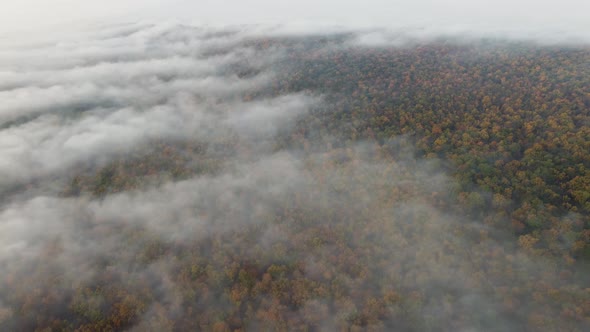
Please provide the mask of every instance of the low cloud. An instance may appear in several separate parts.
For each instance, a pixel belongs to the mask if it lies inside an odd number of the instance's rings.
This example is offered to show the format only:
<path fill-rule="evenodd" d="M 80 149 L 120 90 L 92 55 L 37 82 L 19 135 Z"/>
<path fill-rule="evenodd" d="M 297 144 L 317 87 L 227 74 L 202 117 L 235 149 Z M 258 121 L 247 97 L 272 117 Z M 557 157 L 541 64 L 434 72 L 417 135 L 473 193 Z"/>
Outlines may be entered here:
<path fill-rule="evenodd" d="M 115 155 L 129 152 L 134 147 L 155 139 L 195 139 L 206 141 L 225 135 L 231 130 L 250 139 L 255 135 L 269 135 L 320 100 L 313 97 L 302 95 L 283 96 L 273 99 L 245 102 L 243 97 L 271 83 L 273 73 L 268 66 L 279 54 L 272 51 L 261 53 L 250 47 L 237 47 L 224 54 L 209 56 L 207 52 L 236 43 L 238 39 L 233 32 L 215 37 L 208 30 L 181 28 L 177 31 L 168 26 L 135 32 L 125 37 L 113 37 L 141 41 L 144 46 L 141 54 L 131 46 L 124 50 L 112 48 L 112 40 L 91 40 L 74 48 L 72 55 L 67 57 L 73 64 L 64 68 L 62 62 L 54 68 L 20 67 L 24 60 L 17 55 L 23 53 L 40 60 L 47 48 L 21 50 L 4 59 L 0 97 L 1 144 L 4 157 L 0 167 L 0 185 L 10 185 L 53 174 L 63 174 L 78 163 L 92 163 L 103 164 Z M 65 56 L 59 48 L 52 48 L 48 58 L 56 60 Z M 239 78 L 234 69 L 236 65 L 255 74 Z M 189 40 L 175 48 L 175 40 Z M 88 58 L 96 58 L 89 64 Z M 78 52 L 78 48 L 88 51 Z"/>
<path fill-rule="evenodd" d="M 165 24 L 129 24 L 98 31 L 90 30 L 61 42 L 14 43 L 0 54 L 0 245 L 0 325 L 16 330 L 34 329 L 44 319 L 18 313 L 48 309 L 46 315 L 92 323 L 111 313 L 113 302 L 129 305 L 118 314 L 133 312 L 118 329 L 142 330 L 173 330 L 195 315 L 208 323 L 191 327 L 207 329 L 234 312 L 246 312 L 256 320 L 233 323 L 251 329 L 279 329 L 272 308 L 281 308 L 282 320 L 306 322 L 329 331 L 348 326 L 374 326 L 378 329 L 508 330 L 521 328 L 523 318 L 512 316 L 540 306 L 524 298 L 520 309 L 510 290 L 520 287 L 529 291 L 535 277 L 559 286 L 562 278 L 548 262 L 541 262 L 512 245 L 513 236 L 446 206 L 457 184 L 442 168 L 440 160 L 416 158 L 411 142 L 405 137 L 391 138 L 378 145 L 370 141 L 333 145 L 312 125 L 302 128 L 298 121 L 311 113 L 330 109 L 334 97 L 312 91 L 286 92 L 281 85 L 293 54 L 306 54 L 305 29 L 289 28 L 270 31 L 258 27 L 217 29 Z M 359 45 L 410 45 L 417 35 L 392 35 L 390 30 L 368 30 L 328 37 L 322 52 Z M 127 183 L 115 192 L 103 187 L 121 177 L 138 178 L 145 186 Z M 245 292 L 251 294 L 261 309 L 255 312 L 243 302 Z M 31 287 L 37 287 L 42 303 L 27 303 Z M 584 290 L 571 288 L 561 295 L 569 296 Z M 555 318 L 558 322 L 578 327 L 566 319 Z M 164 175 L 157 165 L 168 161 Z M 347 131 L 348 125 L 335 123 L 334 127 Z M 313 298 L 301 289 L 314 289 Z M 283 282 L 269 287 L 271 279 Z M 306 37 L 317 38 L 318 30 Z"/>

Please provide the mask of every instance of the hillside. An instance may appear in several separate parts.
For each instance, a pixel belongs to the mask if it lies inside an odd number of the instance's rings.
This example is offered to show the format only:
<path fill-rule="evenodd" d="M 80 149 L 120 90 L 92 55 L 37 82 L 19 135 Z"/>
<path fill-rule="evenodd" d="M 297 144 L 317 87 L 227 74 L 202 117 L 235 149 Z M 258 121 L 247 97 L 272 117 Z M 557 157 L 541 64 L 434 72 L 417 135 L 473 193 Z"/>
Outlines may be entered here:
<path fill-rule="evenodd" d="M 442 331 L 582 331 L 590 329 L 590 65 L 590 49 L 586 46 L 537 44 L 530 42 L 485 39 L 468 41 L 450 38 L 410 41 L 403 45 L 368 46 L 357 42 L 357 34 L 274 36 L 243 35 L 236 31 L 204 31 L 183 26 L 167 30 L 139 30 L 105 37 L 97 42 L 120 47 L 114 54 L 95 53 L 84 44 L 66 45 L 63 52 L 77 50 L 67 64 L 51 58 L 17 74 L 4 74 L 0 89 L 7 101 L 0 119 L 0 137 L 12 148 L 1 170 L 0 253 L 0 331 Z M 22 94 L 39 103 L 20 104 Z"/>

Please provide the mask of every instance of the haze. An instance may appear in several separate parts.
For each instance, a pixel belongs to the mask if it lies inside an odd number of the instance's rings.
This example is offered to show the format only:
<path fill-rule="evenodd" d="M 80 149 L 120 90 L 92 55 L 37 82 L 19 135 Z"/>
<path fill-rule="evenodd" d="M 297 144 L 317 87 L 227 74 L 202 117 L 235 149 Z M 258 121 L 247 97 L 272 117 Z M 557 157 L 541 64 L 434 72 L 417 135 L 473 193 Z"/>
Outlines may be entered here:
<path fill-rule="evenodd" d="M 333 26 L 352 28 L 365 27 L 376 28 L 403 28 L 412 27 L 437 32 L 455 32 L 507 34 L 522 36 L 548 37 L 560 39 L 587 39 L 590 35 L 590 21 L 588 17 L 590 2 L 581 0 L 550 1 L 512 0 L 484 1 L 450 0 L 443 1 L 427 0 L 408 1 L 392 0 L 343 1 L 315 1 L 311 0 L 293 1 L 280 0 L 228 1 L 149 0 L 145 1 L 133 0 L 120 1 L 108 0 L 99 2 L 67 0 L 44 1 L 40 0 L 23 0 L 3 3 L 0 15 L 0 32 L 23 31 L 45 26 L 68 26 L 75 22 L 114 20 L 132 21 L 137 20 L 171 20 L 218 26 L 242 24 L 290 24 L 302 27 Z"/>

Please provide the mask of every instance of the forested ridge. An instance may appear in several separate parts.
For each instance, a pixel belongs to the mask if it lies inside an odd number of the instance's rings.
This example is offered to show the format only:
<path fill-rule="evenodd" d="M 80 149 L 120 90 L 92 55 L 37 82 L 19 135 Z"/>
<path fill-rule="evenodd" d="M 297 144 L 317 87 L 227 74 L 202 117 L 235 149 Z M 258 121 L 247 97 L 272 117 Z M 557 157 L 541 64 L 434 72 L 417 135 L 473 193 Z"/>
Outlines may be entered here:
<path fill-rule="evenodd" d="M 356 49 L 337 52 L 318 58 L 302 59 L 294 78 L 283 83 L 286 90 L 309 90 L 335 94 L 336 108 L 307 121 L 320 123 L 315 130 L 327 136 L 337 136 L 340 141 L 365 139 L 380 142 L 399 135 L 407 135 L 413 139 L 420 155 L 450 161 L 451 169 L 461 186 L 456 193 L 464 208 L 480 211 L 486 208 L 497 208 L 510 217 L 513 230 L 518 234 L 533 233 L 540 238 L 542 230 L 563 227 L 555 218 L 571 212 L 579 212 L 582 218 L 577 230 L 588 229 L 590 208 L 589 202 L 590 100 L 589 92 L 590 56 L 587 49 L 523 46 L 507 43 L 473 46 L 460 46 L 451 44 L 427 45 L 406 49 Z M 588 258 L 588 250 L 583 240 L 571 251 Z M 300 132 L 304 133 L 312 127 L 303 122 Z"/>
<path fill-rule="evenodd" d="M 208 56 L 222 56 L 236 47 L 278 53 L 264 66 L 247 57 L 224 70 L 242 80 L 273 72 L 270 83 L 246 89 L 235 98 L 246 104 L 287 95 L 320 96 L 321 102 L 261 139 L 244 139 L 231 128 L 222 128 L 220 135 L 192 138 L 157 138 L 101 165 L 77 166 L 59 185 L 59 202 L 34 202 L 32 208 L 81 200 L 91 207 L 64 207 L 63 219 L 71 234 L 106 240 L 109 250 L 98 250 L 88 257 L 69 254 L 67 240 L 57 236 L 44 243 L 41 255 L 0 275 L 0 331 L 427 331 L 582 331 L 590 329 L 590 49 L 582 46 L 547 46 L 524 42 L 435 40 L 398 46 L 360 46 L 350 42 L 352 35 L 279 38 L 251 38 L 226 48 L 210 49 Z M 152 207 L 129 216 L 116 214 L 118 198 L 125 207 L 141 203 L 147 196 Z M 89 275 L 72 276 L 66 267 L 73 262 Z M 139 221 L 149 215 L 159 219 L 156 225 Z"/>

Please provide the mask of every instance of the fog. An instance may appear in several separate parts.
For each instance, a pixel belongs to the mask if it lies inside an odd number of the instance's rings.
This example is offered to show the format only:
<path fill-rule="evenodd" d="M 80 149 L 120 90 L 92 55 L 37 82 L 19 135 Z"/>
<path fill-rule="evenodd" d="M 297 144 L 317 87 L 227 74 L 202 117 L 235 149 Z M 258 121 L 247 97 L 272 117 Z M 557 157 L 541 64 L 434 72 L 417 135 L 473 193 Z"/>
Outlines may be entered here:
<path fill-rule="evenodd" d="M 288 23 L 291 27 L 299 29 L 360 28 L 417 29 L 422 32 L 438 34 L 442 32 L 505 35 L 540 38 L 586 40 L 590 38 L 590 25 L 587 18 L 590 7 L 588 2 L 580 0 L 551 1 L 509 0 L 492 1 L 484 0 L 473 1 L 457 0 L 438 1 L 434 0 L 402 1 L 369 0 L 361 2 L 345 1 L 272 1 L 264 0 L 242 1 L 233 0 L 225 2 L 177 0 L 168 1 L 156 0 L 142 1 L 132 0 L 120 1 L 84 2 L 69 0 L 57 0 L 50 3 L 39 0 L 25 0 L 4 4 L 0 19 L 0 31 L 30 31 L 43 26 L 61 27 L 66 30 L 77 22 L 86 25 L 91 21 L 98 22 L 106 20 L 127 22 L 141 20 L 157 21 L 170 20 L 201 25 L 220 26 L 252 24 L 274 25 Z"/>
<path fill-rule="evenodd" d="M 490 289 L 514 287 L 494 274 L 482 275 L 480 267 L 493 268 L 482 257 L 490 250 L 504 256 L 505 269 L 520 268 L 517 280 L 523 285 L 541 275 L 557 284 L 561 282 L 551 262 L 540 261 L 515 248 L 513 238 L 464 212 L 444 210 L 436 201 L 453 194 L 457 185 L 438 160 L 418 158 L 408 137 L 394 137 L 380 146 L 366 141 L 331 150 L 329 138 L 311 139 L 311 146 L 290 146 L 282 141 L 304 134 L 294 131 L 299 121 L 311 112 L 325 111 L 334 106 L 328 97 L 317 92 L 269 93 L 283 75 L 294 49 L 280 44 L 260 48 L 249 42 L 270 36 L 306 37 L 331 32 L 354 32 L 324 49 L 400 43 L 447 34 L 464 37 L 499 36 L 557 42 L 589 39 L 590 25 L 583 17 L 590 7 L 581 1 L 414 1 L 410 5 L 395 1 L 368 1 L 356 3 L 303 1 L 196 2 L 180 1 L 111 1 L 92 3 L 64 0 L 45 2 L 29 0 L 3 5 L 0 57 L 0 276 L 0 326 L 24 330 L 36 327 L 35 319 L 11 307 L 33 286 L 57 316 L 81 303 L 105 313 L 103 295 L 81 295 L 84 290 L 110 283 L 145 301 L 142 311 L 124 330 L 174 330 L 165 322 L 191 316 L 193 311 L 232 307 L 228 295 L 218 299 L 204 294 L 189 294 L 178 276 L 188 266 L 201 268 L 210 276 L 225 274 L 224 257 L 232 257 L 264 267 L 281 262 L 304 264 L 303 276 L 320 283 L 334 278 L 350 299 L 340 307 L 327 298 L 303 299 L 290 315 L 304 321 L 320 311 L 330 318 L 316 323 L 319 330 L 335 330 L 364 303 L 359 293 L 423 289 L 434 298 L 417 310 L 410 302 L 399 304 L 409 316 L 402 319 L 452 330 L 456 319 L 448 315 L 450 301 L 465 312 L 482 311 L 480 321 L 463 324 L 471 331 L 520 329 Z M 171 148 L 177 167 L 192 170 L 181 177 L 150 170 L 140 176 L 144 182 L 119 191 L 101 191 L 100 177 L 105 173 L 113 181 L 167 156 Z M 292 252 L 285 245 L 290 241 L 309 243 L 309 250 Z M 350 250 L 351 262 L 336 261 L 336 253 Z M 262 319 L 247 326 L 247 330 L 269 328 Z M 392 319 L 384 327 L 412 330 Z M 309 233 L 310 224 L 322 230 L 325 239 Z M 262 303 L 272 303 L 268 294 L 259 296 Z M 126 158 L 141 160 L 132 166 L 125 164 Z M 198 251 L 201 262 L 186 253 Z M 348 237 L 354 251 L 341 242 Z M 187 26 L 168 21 L 192 22 Z M 34 310 L 23 303 L 21 310 Z M 382 278 L 365 279 L 368 274 Z"/>

